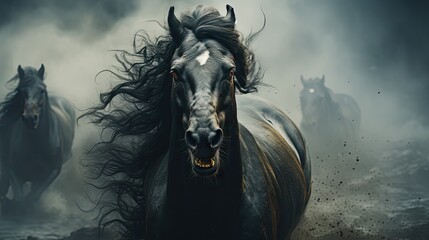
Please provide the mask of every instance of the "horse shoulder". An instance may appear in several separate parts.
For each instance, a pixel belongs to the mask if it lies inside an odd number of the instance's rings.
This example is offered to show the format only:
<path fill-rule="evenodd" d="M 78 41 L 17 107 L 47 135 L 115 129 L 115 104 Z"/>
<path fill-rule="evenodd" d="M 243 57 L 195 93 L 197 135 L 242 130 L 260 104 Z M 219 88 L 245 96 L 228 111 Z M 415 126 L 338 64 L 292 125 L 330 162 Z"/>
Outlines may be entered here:
<path fill-rule="evenodd" d="M 339 105 L 340 105 L 341 111 L 343 115 L 346 119 L 352 120 L 352 119 L 357 122 L 360 122 L 361 114 L 360 108 L 358 104 L 355 99 L 351 96 L 347 94 L 338 93 L 340 94 L 336 94 L 336 98 Z"/>
<path fill-rule="evenodd" d="M 302 138 L 297 128 L 288 117 L 272 104 L 262 99 L 252 97 L 239 100 L 239 111 L 240 131 L 243 141 L 242 152 L 245 193 L 244 206 L 247 212 L 270 219 L 271 229 L 267 232 L 281 231 L 282 236 L 287 234 L 297 222 L 308 200 L 310 175 L 309 163 Z M 277 228 L 278 224 L 282 225 L 281 230 Z"/>
<path fill-rule="evenodd" d="M 52 126 L 51 128 L 52 138 L 55 139 L 56 145 L 62 149 L 61 151 L 65 156 L 65 161 L 71 153 L 71 149 L 75 133 L 76 123 L 76 117 L 75 112 L 73 106 L 70 101 L 63 97 L 55 94 L 51 94 L 49 98 L 50 107 L 52 115 Z"/>
<path fill-rule="evenodd" d="M 55 113 L 58 117 L 62 118 L 63 121 L 75 122 L 76 114 L 74 108 L 72 104 L 69 100 L 64 97 L 60 96 L 56 94 L 51 94 L 53 95 L 49 95 L 49 101 L 51 108 Z"/>
<path fill-rule="evenodd" d="M 305 143 L 303 138 L 298 128 L 288 116 L 275 105 L 263 99 L 252 97 L 248 104 L 240 103 L 244 106 L 239 111 L 239 121 L 250 128 L 255 137 L 260 140 L 260 145 L 263 147 L 280 147 L 285 148 L 287 154 L 293 158 L 296 162 L 304 164 L 307 157 Z M 266 153 L 274 149 L 266 149 Z M 242 99 L 245 101 L 248 99 Z"/>
<path fill-rule="evenodd" d="M 335 94 L 337 102 L 344 107 L 355 108 L 359 108 L 359 107 L 356 101 L 351 95 L 343 93 L 339 93 Z"/>
<path fill-rule="evenodd" d="M 273 184 L 271 184 L 271 177 L 267 168 L 266 163 L 268 162 L 265 155 L 259 147 L 249 130 L 241 124 L 240 126 L 241 144 L 241 156 L 243 163 L 243 196 L 241 206 L 241 211 L 242 227 L 241 233 L 242 239 L 273 239 L 267 236 L 273 236 L 273 230 L 271 226 L 276 222 L 275 215 L 277 211 L 276 207 L 277 207 L 274 194 L 275 190 Z"/>

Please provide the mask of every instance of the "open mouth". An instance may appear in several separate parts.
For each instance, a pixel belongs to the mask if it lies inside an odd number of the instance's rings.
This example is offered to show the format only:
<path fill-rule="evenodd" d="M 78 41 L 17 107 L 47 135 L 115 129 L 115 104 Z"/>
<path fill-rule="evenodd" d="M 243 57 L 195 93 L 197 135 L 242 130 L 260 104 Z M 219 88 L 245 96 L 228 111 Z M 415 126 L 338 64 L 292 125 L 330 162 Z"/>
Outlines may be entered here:
<path fill-rule="evenodd" d="M 198 168 L 203 168 L 205 169 L 214 167 L 215 163 L 215 158 L 212 158 L 208 160 L 204 160 L 196 158 L 195 158 L 194 162 L 196 166 L 200 167 Z"/>
<path fill-rule="evenodd" d="M 210 158 L 199 158 L 192 156 L 193 168 L 194 172 L 200 175 L 210 175 L 215 173 L 217 169 L 216 165 L 217 161 L 217 157 L 216 155 Z"/>
<path fill-rule="evenodd" d="M 39 122 L 37 121 L 27 119 L 23 119 L 24 122 L 30 129 L 35 130 L 39 127 L 38 126 Z"/>

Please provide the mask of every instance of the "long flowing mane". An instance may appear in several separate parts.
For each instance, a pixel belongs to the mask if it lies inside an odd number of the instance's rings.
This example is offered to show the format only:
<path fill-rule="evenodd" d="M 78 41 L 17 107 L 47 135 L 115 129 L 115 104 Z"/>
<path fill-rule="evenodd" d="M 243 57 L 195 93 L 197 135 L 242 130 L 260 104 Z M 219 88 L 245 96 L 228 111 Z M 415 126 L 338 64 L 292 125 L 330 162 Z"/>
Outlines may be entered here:
<path fill-rule="evenodd" d="M 168 150 L 171 120 L 172 116 L 170 110 L 171 79 L 169 75 L 171 60 L 178 45 L 173 41 L 167 26 L 162 26 L 168 33 L 153 38 L 144 31 L 138 32 L 134 37 L 133 52 L 119 51 L 116 55 L 116 59 L 120 67 L 114 70 L 105 70 L 118 78 L 121 82 L 110 91 L 100 94 L 100 104 L 86 112 L 81 117 L 89 117 L 92 123 L 102 128 L 101 138 L 105 139 L 94 146 L 85 165 L 89 171 L 89 181 L 103 192 L 99 200 L 101 214 L 100 223 L 103 227 L 112 223 L 120 223 L 123 239 L 141 239 L 144 235 L 144 200 L 143 191 L 145 170 L 150 163 L 164 156 Z M 236 62 L 236 86 L 238 91 L 245 93 L 257 91 L 257 87 L 263 75 L 249 46 L 258 32 L 243 38 L 232 23 L 226 20 L 216 9 L 199 6 L 193 11 L 185 12 L 181 17 L 182 24 L 200 40 L 207 39 L 214 39 L 231 51 Z M 104 111 L 108 105 L 114 106 L 110 111 Z"/>

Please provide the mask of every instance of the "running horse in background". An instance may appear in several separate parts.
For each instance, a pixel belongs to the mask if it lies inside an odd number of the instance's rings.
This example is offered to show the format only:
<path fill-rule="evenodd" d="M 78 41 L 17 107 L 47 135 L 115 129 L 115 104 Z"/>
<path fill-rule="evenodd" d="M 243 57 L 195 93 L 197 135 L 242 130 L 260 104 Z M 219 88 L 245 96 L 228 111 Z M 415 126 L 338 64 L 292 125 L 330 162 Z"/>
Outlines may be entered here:
<path fill-rule="evenodd" d="M 255 33 L 244 41 L 235 27 L 235 15 L 232 7 L 227 4 L 227 14 L 223 17 L 215 8 L 199 6 L 193 11 L 184 13 L 179 21 L 172 6 L 168 14 L 168 34 L 152 38 L 145 34 L 138 35 L 144 44 L 133 53 L 123 52 L 116 57 L 124 68 L 120 73 L 110 71 L 123 81 L 109 92 L 101 94 L 101 104 L 83 115 L 91 118 L 92 122 L 108 130 L 111 138 L 96 145 L 91 158 L 96 167 L 94 178 L 98 180 L 103 175 L 106 179 L 100 187 L 114 195 L 104 198 L 108 210 L 103 217 L 107 219 L 105 223 L 121 223 L 124 228 L 123 239 L 199 239 L 289 239 L 305 210 L 311 191 L 310 161 L 304 140 L 295 124 L 277 107 L 265 100 L 244 94 L 255 92 L 262 75 L 253 55 L 248 46 Z M 120 98 L 107 113 L 104 109 L 115 97 Z M 110 212 L 118 213 L 119 218 L 108 218 Z"/>
<path fill-rule="evenodd" d="M 309 79 L 304 79 L 301 75 L 301 80 L 303 88 L 300 94 L 300 100 L 302 115 L 301 127 L 310 143 L 314 142 L 320 145 L 321 142 L 331 144 L 335 147 L 342 147 L 345 141 L 354 140 L 358 136 L 359 132 L 361 118 L 361 114 L 359 106 L 351 96 L 344 94 L 335 93 L 325 85 L 325 77 Z"/>
<path fill-rule="evenodd" d="M 70 102 L 61 96 L 48 95 L 44 81 L 44 65 L 42 64 L 39 70 L 31 67 L 18 67 L 18 74 L 8 82 L 18 81 L 16 89 L 8 94 L 5 101 L 0 104 L 0 194 L 2 211 L 9 210 L 8 205 L 24 207 L 38 200 L 46 189 L 59 175 L 62 165 L 71 155 L 71 149 L 74 136 L 76 120 L 74 108 Z M 24 192 L 24 185 L 28 182 L 32 184 L 29 193 Z M 13 198 L 10 200 L 8 193 L 10 186 L 13 191 Z"/>

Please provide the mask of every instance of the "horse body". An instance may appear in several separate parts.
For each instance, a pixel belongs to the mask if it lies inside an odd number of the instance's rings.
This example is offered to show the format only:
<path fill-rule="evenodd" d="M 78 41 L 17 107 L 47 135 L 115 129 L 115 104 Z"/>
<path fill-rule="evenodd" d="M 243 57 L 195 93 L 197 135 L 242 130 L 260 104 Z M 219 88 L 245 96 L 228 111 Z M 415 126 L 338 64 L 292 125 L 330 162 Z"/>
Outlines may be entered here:
<path fill-rule="evenodd" d="M 168 190 L 170 181 L 165 181 L 165 177 L 172 174 L 169 170 L 169 152 L 148 170 L 149 174 L 145 181 L 146 196 L 147 224 L 146 230 L 148 239 L 168 239 L 184 237 L 188 239 L 288 239 L 303 213 L 310 194 L 310 164 L 305 147 L 304 141 L 297 128 L 285 114 L 273 105 L 261 99 L 249 96 L 241 96 L 237 98 L 239 138 L 238 144 L 230 147 L 239 151 L 239 159 L 229 159 L 235 161 L 243 171 L 234 171 L 234 176 L 224 176 L 220 179 L 208 179 L 202 183 L 185 175 L 170 180 L 175 189 L 180 188 L 181 192 L 175 191 L 169 195 Z M 239 193 L 234 200 L 234 194 L 228 194 L 234 184 L 229 178 L 236 179 Z M 185 166 L 175 168 L 180 170 L 176 175 L 181 175 Z M 231 148 L 228 154 L 236 155 Z M 179 157 L 175 156 L 175 161 L 180 163 Z M 169 203 L 170 198 L 173 202 Z"/>
<path fill-rule="evenodd" d="M 27 127 L 23 121 L 18 120 L 10 127 L 11 135 L 8 141 L 10 165 L 12 170 L 22 182 L 28 181 L 32 182 L 39 181 L 47 176 L 54 170 L 59 173 L 62 163 L 69 159 L 71 152 L 72 141 L 74 136 L 75 114 L 72 105 L 65 98 L 58 96 L 49 96 L 49 100 L 46 106 L 43 110 L 44 114 L 40 118 L 40 123 L 37 129 L 31 129 Z"/>
<path fill-rule="evenodd" d="M 242 42 L 235 28 L 235 14 L 231 7 L 227 5 L 227 15 L 222 17 L 216 9 L 198 6 L 195 11 L 183 15 L 180 22 L 176 17 L 172 6 L 168 16 L 169 36 L 156 38 L 155 43 L 143 38 L 147 45 L 136 54 L 142 58 L 136 63 L 124 58 L 120 63 L 125 67 L 126 77 L 116 75 L 125 81 L 101 96 L 102 105 L 87 113 L 96 117 L 95 123 L 104 123 L 105 128 L 113 131 L 112 139 L 98 145 L 94 156 L 102 160 L 98 176 L 119 176 L 106 184 L 106 190 L 114 192 L 116 210 L 123 218 L 118 220 L 127 230 L 123 236 L 126 239 L 244 239 L 288 239 L 303 213 L 310 197 L 311 187 L 310 161 L 306 149 L 305 142 L 296 126 L 281 110 L 265 100 L 251 96 L 236 96 L 236 90 L 242 93 L 254 92 L 262 75 L 255 66 L 253 55 L 246 44 Z M 124 94 L 124 102 L 130 104 L 107 113 L 100 111 L 110 104 L 113 97 Z M 136 147 L 130 147 L 129 141 L 121 142 L 128 137 L 135 142 Z"/>
<path fill-rule="evenodd" d="M 19 202 L 24 201 L 28 204 L 38 200 L 44 191 L 56 178 L 59 174 L 63 163 L 70 157 L 75 128 L 75 113 L 73 107 L 69 101 L 62 97 L 53 94 L 48 96 L 47 92 L 42 84 L 42 75 L 36 78 L 35 69 L 28 68 L 22 71 L 22 75 L 19 80 L 24 82 L 21 78 L 27 77 L 26 89 L 33 89 L 37 86 L 41 87 L 40 95 L 30 109 L 26 108 L 25 104 L 32 100 L 23 97 L 24 95 L 29 96 L 25 91 L 31 92 L 33 90 L 25 90 L 21 89 L 21 82 L 15 95 L 11 95 L 9 107 L 15 105 L 15 108 L 7 110 L 8 105 L 3 105 L 3 110 L 4 114 L 1 120 L 3 125 L 0 127 L 1 137 L 1 167 L 0 196 L 4 198 L 10 185 L 13 190 L 13 200 Z M 27 182 L 31 182 L 31 190 L 26 196 L 23 190 L 23 185 Z M 28 111 L 34 111 L 29 115 L 34 114 L 33 119 L 27 120 L 24 115 Z M 24 112 L 22 119 L 20 114 L 23 110 Z M 40 111 L 35 111 L 38 107 Z M 40 106 L 36 105 L 40 102 Z"/>
<path fill-rule="evenodd" d="M 304 88 L 300 94 L 300 99 L 303 115 L 301 123 L 302 130 L 308 135 L 308 138 L 314 140 L 314 142 L 329 142 L 336 146 L 341 146 L 346 141 L 355 139 L 359 135 L 360 119 L 360 109 L 357 103 L 350 95 L 335 93 L 324 85 L 324 77 L 306 80 L 301 77 Z"/>

